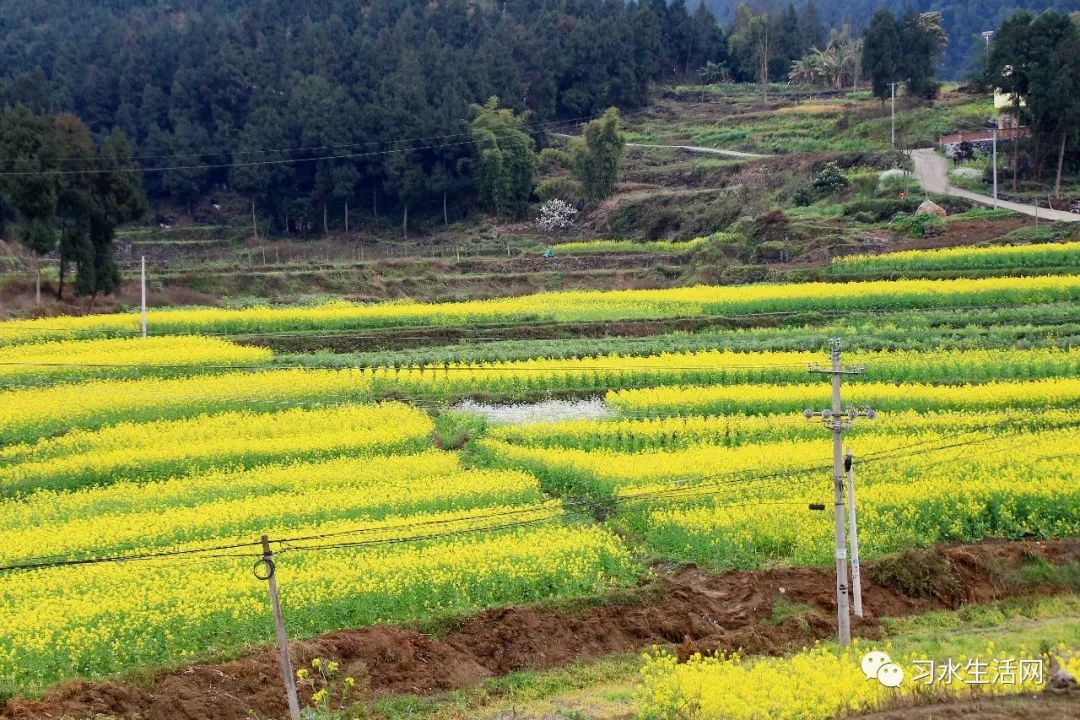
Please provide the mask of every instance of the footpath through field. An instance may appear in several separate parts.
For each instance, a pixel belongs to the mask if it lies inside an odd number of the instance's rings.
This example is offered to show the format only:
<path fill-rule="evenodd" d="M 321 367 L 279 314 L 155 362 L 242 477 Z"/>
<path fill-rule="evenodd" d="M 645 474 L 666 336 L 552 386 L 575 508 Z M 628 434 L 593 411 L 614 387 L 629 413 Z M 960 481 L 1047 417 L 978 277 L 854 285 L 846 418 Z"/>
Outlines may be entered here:
<path fill-rule="evenodd" d="M 631 147 L 651 149 L 661 148 L 676 149 L 691 152 L 707 154 L 720 155 L 730 157 L 752 159 L 761 159 L 773 157 L 772 155 L 741 151 L 685 145 L 661 144 L 631 143 L 627 143 L 627 147 Z M 579 136 L 565 133 L 552 133 L 554 136 L 572 139 Z"/>
<path fill-rule="evenodd" d="M 719 155 L 738 158 L 759 159 L 773 157 L 772 155 L 740 151 L 684 145 L 651 144 L 631 143 L 627 143 L 627 147 L 650 148 L 672 148 L 690 152 Z"/>
<path fill-rule="evenodd" d="M 948 160 L 932 149 L 919 149 L 911 151 L 916 173 L 923 186 L 928 192 L 964 198 L 983 204 L 992 206 L 994 202 L 993 197 L 957 188 L 951 186 L 948 179 Z M 999 200 L 997 206 L 1030 216 L 1053 221 L 1080 222 L 1080 215 L 1068 212 L 1036 207 L 1031 205 Z"/>

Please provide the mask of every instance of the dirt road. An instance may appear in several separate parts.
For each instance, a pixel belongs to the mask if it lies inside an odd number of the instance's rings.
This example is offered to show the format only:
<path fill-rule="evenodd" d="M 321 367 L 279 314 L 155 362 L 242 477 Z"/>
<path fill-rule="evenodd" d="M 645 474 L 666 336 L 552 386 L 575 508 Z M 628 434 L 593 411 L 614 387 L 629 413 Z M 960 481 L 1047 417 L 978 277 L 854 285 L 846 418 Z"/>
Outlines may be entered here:
<path fill-rule="evenodd" d="M 919 149 L 911 152 L 916 173 L 924 187 L 928 192 L 964 198 L 985 205 L 994 206 L 994 201 L 992 197 L 957 188 L 951 186 L 948 179 L 948 160 L 932 149 Z M 999 200 L 996 206 L 1031 216 L 1035 216 L 1047 220 L 1069 222 L 1080 222 L 1080 215 L 1068 212 L 1040 208 L 1030 205 Z"/>

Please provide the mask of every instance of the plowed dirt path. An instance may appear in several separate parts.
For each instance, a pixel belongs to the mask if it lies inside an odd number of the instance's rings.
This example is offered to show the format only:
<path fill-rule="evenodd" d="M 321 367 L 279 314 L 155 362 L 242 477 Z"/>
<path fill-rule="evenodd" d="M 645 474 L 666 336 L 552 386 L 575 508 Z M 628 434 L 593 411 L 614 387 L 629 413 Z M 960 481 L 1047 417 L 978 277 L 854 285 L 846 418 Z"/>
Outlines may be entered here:
<path fill-rule="evenodd" d="M 318 657 L 340 661 L 344 673 L 356 677 L 374 697 L 401 694 L 434 694 L 479 683 L 483 679 L 526 668 L 545 668 L 663 643 L 676 644 L 680 653 L 742 650 L 745 654 L 777 654 L 834 634 L 834 577 L 822 569 L 792 568 L 757 572 L 731 571 L 716 576 L 691 567 L 668 571 L 657 569 L 657 581 L 624 599 L 572 611 L 530 607 L 494 609 L 466 619 L 438 638 L 410 629 L 379 627 L 339 631 L 291 646 L 297 666 Z M 7 704 L 0 717 L 24 720 L 93 718 L 96 714 L 159 720 L 243 720 L 252 716 L 274 718 L 286 715 L 276 652 L 268 648 L 232 662 L 161 671 L 138 683 L 72 681 L 55 687 L 41 700 L 14 699 Z M 855 623 L 854 633 L 868 638 L 881 636 L 877 617 L 908 615 L 1035 591 L 1053 592 L 1062 588 L 1014 584 L 1018 568 L 1039 558 L 1056 565 L 1080 562 L 1080 539 L 1049 542 L 998 542 L 947 546 L 906 554 L 901 566 L 920 579 L 916 587 L 901 579 L 875 584 L 870 578 L 899 577 L 902 573 L 877 573 L 873 563 L 864 569 L 864 603 L 867 618 Z M 768 622 L 779 597 L 810 606 L 814 612 L 776 624 Z"/>

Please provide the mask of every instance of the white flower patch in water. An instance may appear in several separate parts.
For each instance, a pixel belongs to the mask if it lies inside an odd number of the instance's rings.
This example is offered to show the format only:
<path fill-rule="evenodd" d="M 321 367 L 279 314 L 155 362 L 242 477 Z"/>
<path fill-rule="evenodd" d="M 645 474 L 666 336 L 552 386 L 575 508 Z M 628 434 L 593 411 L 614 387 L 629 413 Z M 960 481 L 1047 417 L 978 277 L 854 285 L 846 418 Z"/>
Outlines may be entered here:
<path fill-rule="evenodd" d="M 457 405 L 455 410 L 477 414 L 483 417 L 493 424 L 523 424 L 541 422 L 555 422 L 569 420 L 604 419 L 617 415 L 600 397 L 576 401 L 552 400 L 534 403 L 512 404 L 485 404 L 467 400 Z"/>

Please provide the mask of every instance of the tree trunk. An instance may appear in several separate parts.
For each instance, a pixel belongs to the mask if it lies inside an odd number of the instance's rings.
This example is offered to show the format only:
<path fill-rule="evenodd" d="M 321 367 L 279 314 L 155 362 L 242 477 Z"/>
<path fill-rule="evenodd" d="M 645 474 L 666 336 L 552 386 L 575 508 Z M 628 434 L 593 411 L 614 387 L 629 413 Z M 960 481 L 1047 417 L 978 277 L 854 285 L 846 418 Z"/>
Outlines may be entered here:
<path fill-rule="evenodd" d="M 444 189 L 443 196 L 443 208 L 444 222 L 444 226 L 448 227 L 448 218 L 447 197 L 447 193 Z"/>
<path fill-rule="evenodd" d="M 1013 181 L 1012 186 L 1013 192 L 1016 192 L 1018 188 L 1019 166 L 1019 136 L 1018 127 L 1013 129 L 1014 136 L 1013 171 Z"/>
<path fill-rule="evenodd" d="M 59 280 L 57 292 L 57 299 L 62 300 L 67 261 L 65 256 L 62 252 L 60 255 L 59 272 Z"/>
<path fill-rule="evenodd" d="M 408 240 L 408 207 L 406 204 L 403 208 L 403 239 Z"/>
<path fill-rule="evenodd" d="M 287 210 L 285 210 L 285 226 L 286 234 L 291 234 L 291 231 L 289 219 L 289 215 Z"/>
<path fill-rule="evenodd" d="M 328 234 L 328 217 L 327 204 L 324 200 L 323 205 L 323 216 L 324 234 Z"/>
<path fill-rule="evenodd" d="M 763 100 L 767 102 L 768 98 L 768 84 L 769 80 L 768 63 L 768 36 L 767 29 L 762 52 L 762 66 L 761 70 L 762 74 L 762 80 Z"/>
<path fill-rule="evenodd" d="M 1056 179 L 1055 186 L 1055 198 L 1060 200 L 1061 194 L 1061 187 L 1063 171 L 1063 166 L 1067 140 L 1067 129 L 1063 127 L 1059 153 Z"/>
<path fill-rule="evenodd" d="M 1041 182 L 1042 178 L 1042 160 L 1041 156 L 1042 146 L 1042 137 L 1043 133 L 1040 130 L 1035 133 L 1034 163 L 1035 167 L 1036 181 Z"/>
<path fill-rule="evenodd" d="M 347 199 L 345 202 L 345 232 L 348 233 L 349 231 L 349 205 Z"/>
<path fill-rule="evenodd" d="M 41 280 L 40 257 L 36 252 L 34 254 L 33 252 L 35 276 L 35 305 L 41 305 Z"/>
<path fill-rule="evenodd" d="M 373 183 L 372 192 L 372 197 L 373 205 L 372 203 L 373 211 L 373 216 L 377 218 L 377 188 Z"/>

